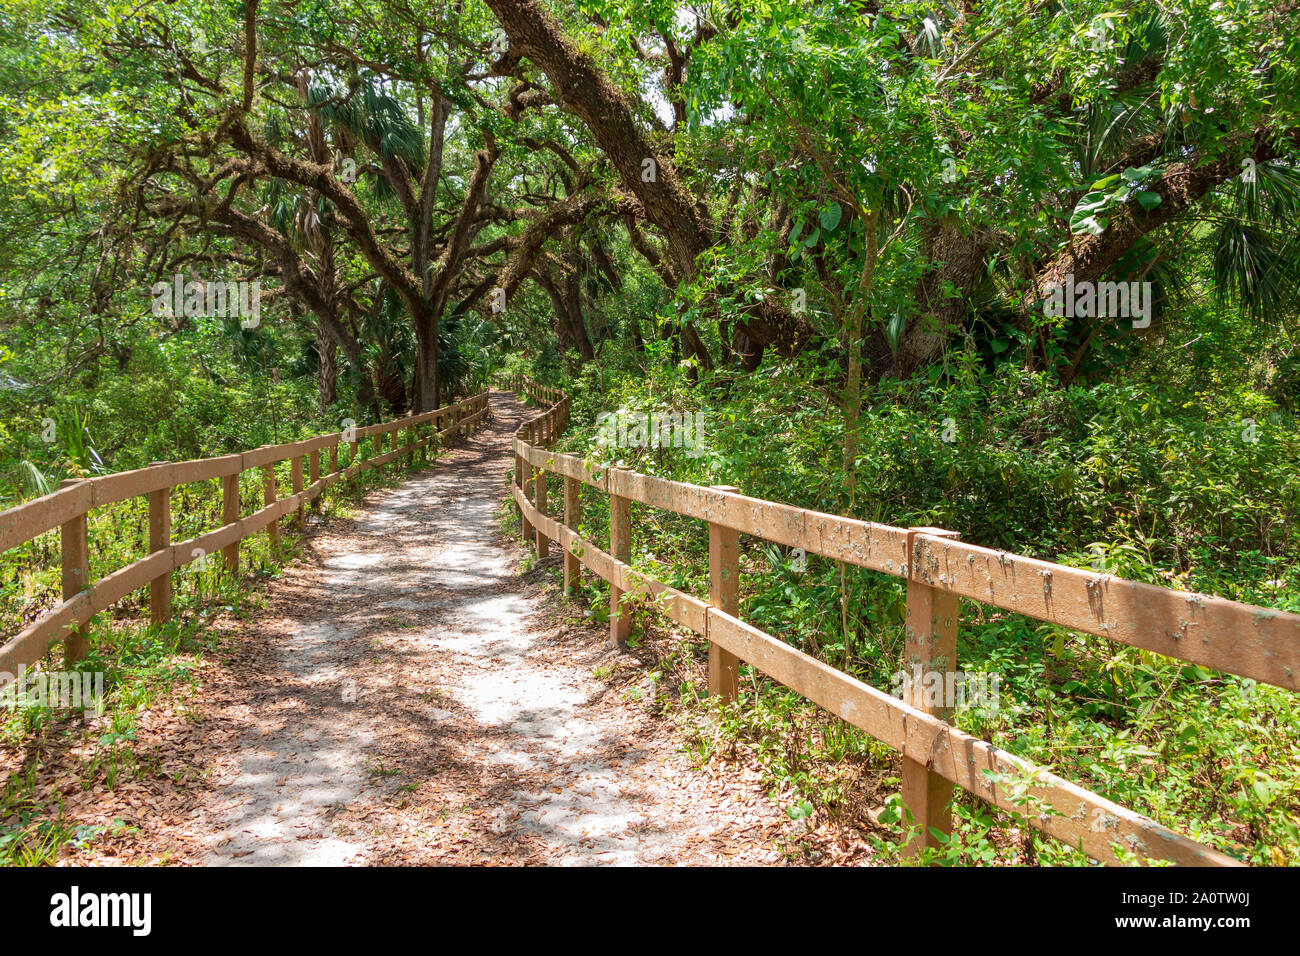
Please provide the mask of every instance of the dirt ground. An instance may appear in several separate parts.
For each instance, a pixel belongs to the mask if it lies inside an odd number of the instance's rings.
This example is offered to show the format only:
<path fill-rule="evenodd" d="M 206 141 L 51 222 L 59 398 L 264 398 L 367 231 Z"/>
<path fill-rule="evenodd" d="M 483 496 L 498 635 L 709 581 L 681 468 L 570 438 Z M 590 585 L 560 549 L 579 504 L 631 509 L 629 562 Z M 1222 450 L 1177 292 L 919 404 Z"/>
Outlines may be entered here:
<path fill-rule="evenodd" d="M 202 687 L 183 707 L 161 706 L 143 719 L 136 745 L 153 769 L 131 781 L 88 790 L 54 776 L 45 784 L 48 799 L 63 799 L 69 817 L 88 824 L 122 821 L 134 830 L 103 840 L 68 862 L 246 865 L 465 864 L 778 864 L 793 824 L 765 794 L 755 770 L 736 763 L 697 768 L 682 748 L 681 730 L 628 689 L 629 654 L 608 648 L 605 630 L 586 623 L 533 573 L 519 574 L 524 552 L 498 529 L 511 433 L 531 413 L 507 393 L 493 393 L 494 421 L 433 466 L 367 498 L 357 520 L 329 519 L 308 536 L 303 557 L 264 588 L 266 608 L 251 621 L 222 619 L 222 650 L 204 666 Z"/>

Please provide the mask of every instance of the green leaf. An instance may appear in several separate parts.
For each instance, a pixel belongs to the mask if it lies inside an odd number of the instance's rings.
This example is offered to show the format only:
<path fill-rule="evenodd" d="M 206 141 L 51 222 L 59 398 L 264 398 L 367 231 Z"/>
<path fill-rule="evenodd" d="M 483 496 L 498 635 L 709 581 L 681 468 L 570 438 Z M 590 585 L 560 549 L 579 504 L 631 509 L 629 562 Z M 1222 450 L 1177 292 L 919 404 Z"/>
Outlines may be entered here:
<path fill-rule="evenodd" d="M 1078 210 L 1071 216 L 1070 227 L 1072 233 L 1098 235 L 1102 233 L 1108 225 L 1109 221 L 1108 217 L 1100 216 L 1095 216 L 1085 210 Z"/>
<path fill-rule="evenodd" d="M 1159 193 L 1152 191 L 1139 191 L 1136 195 L 1137 201 L 1146 211 L 1150 211 L 1159 206 L 1162 201 L 1162 197 Z"/>
<path fill-rule="evenodd" d="M 821 213 L 819 218 L 822 228 L 829 232 L 834 231 L 840 223 L 842 216 L 842 208 L 838 202 L 831 202 Z"/>
<path fill-rule="evenodd" d="M 807 800 L 802 800 L 787 808 L 787 815 L 793 820 L 805 819 L 812 816 L 814 809 L 812 804 Z"/>
<path fill-rule="evenodd" d="M 1113 194 L 1099 191 L 1093 191 L 1084 195 L 1075 208 L 1075 212 L 1100 212 L 1114 203 Z"/>

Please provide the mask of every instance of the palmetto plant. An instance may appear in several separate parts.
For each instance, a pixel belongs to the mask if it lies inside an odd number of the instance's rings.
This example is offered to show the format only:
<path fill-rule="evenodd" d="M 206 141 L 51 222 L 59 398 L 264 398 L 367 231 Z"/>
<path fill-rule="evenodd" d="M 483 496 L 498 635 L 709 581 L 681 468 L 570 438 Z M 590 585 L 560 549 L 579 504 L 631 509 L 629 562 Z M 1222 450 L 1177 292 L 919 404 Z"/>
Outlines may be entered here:
<path fill-rule="evenodd" d="M 334 138 L 344 156 L 350 155 L 356 140 L 372 144 L 385 160 L 402 160 L 409 168 L 420 168 L 424 165 L 425 147 L 422 131 L 415 125 L 401 101 L 384 89 L 379 80 L 370 74 L 362 73 L 345 81 L 321 75 L 312 76 L 307 89 L 307 104 L 319 110 L 322 119 L 333 127 Z M 395 196 L 390 182 L 382 175 L 371 180 L 378 198 L 390 198 Z"/>
<path fill-rule="evenodd" d="M 108 469 L 93 445 L 91 436 L 88 429 L 89 413 L 83 412 L 78 408 L 73 408 L 68 414 L 55 416 L 55 435 L 63 462 L 79 475 L 107 473 Z"/>
<path fill-rule="evenodd" d="M 41 496 L 51 493 L 54 489 L 53 483 L 40 468 L 29 460 L 24 459 L 19 462 L 18 467 L 23 479 L 24 483 L 34 496 Z"/>
<path fill-rule="evenodd" d="M 76 407 L 66 413 L 55 413 L 51 420 L 50 435 L 52 442 L 51 460 L 44 467 L 27 459 L 19 460 L 18 467 L 24 482 L 34 495 L 43 495 L 55 490 L 54 473 L 61 471 L 77 477 L 107 473 L 108 469 L 94 445 L 88 429 L 89 414 Z"/>
<path fill-rule="evenodd" d="M 358 324 L 359 336 L 376 380 L 376 390 L 394 411 L 404 408 L 407 403 L 407 384 L 410 380 L 410 359 L 414 351 L 414 336 L 409 323 L 403 321 L 402 302 L 394 289 L 377 279 L 372 286 L 374 294 L 372 307 L 363 313 Z"/>
<path fill-rule="evenodd" d="M 1300 172 L 1288 165 L 1275 163 L 1247 167 L 1224 203 L 1224 213 L 1214 222 L 1213 267 L 1215 293 L 1220 302 L 1235 301 L 1254 318 L 1273 323 L 1288 314 L 1294 315 L 1297 302 L 1296 283 L 1300 276 L 1300 245 L 1296 225 L 1300 210 Z"/>

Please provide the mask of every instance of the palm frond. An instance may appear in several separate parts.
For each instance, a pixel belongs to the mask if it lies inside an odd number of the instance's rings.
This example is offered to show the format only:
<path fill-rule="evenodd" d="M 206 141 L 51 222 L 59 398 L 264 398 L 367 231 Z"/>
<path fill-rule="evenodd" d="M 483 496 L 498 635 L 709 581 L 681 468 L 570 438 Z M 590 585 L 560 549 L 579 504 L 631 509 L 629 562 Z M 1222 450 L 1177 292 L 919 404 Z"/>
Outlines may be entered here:
<path fill-rule="evenodd" d="M 1271 321 L 1279 315 L 1293 297 L 1292 290 L 1300 274 L 1300 245 L 1293 241 L 1280 244 L 1275 235 L 1255 224 L 1242 219 L 1228 218 L 1221 222 L 1215 240 L 1213 263 L 1216 299 L 1221 303 L 1234 301 L 1254 318 Z"/>

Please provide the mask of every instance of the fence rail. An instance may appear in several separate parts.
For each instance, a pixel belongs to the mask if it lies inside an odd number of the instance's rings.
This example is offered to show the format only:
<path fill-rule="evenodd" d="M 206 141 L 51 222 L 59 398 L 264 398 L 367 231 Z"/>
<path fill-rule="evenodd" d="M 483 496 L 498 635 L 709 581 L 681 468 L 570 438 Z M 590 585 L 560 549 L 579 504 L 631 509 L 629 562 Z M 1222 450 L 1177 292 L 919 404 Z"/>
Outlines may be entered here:
<path fill-rule="evenodd" d="M 592 468 L 583 459 L 547 449 L 570 422 L 570 399 L 560 391 L 515 378 L 506 386 L 548 407 L 518 429 L 512 445 L 516 464 L 512 495 L 520 511 L 523 533 L 544 557 L 552 540 L 564 550 L 565 590 L 574 589 L 583 565 L 610 584 L 610 640 L 625 642 L 631 622 L 621 603 L 625 594 L 650 596 L 665 615 L 709 641 L 709 691 L 735 701 L 741 660 L 902 753 L 902 797 L 918 826 L 910 851 L 940 844 L 934 832 L 950 834 L 953 783 L 1001 809 L 1022 814 L 1032 826 L 1104 863 L 1117 863 L 1116 846 L 1145 858 L 1191 865 L 1235 866 L 1239 862 L 948 724 L 949 710 L 926 703 L 914 687 L 898 700 L 738 620 L 738 537 L 742 533 L 907 580 L 905 671 L 954 675 L 959 599 L 964 598 L 1181 660 L 1300 691 L 1300 615 L 1150 585 L 963 543 L 952 532 L 934 528 L 902 528 L 835 516 L 741 495 L 733 487 L 704 487 L 613 468 Z M 630 505 L 635 502 L 701 520 L 709 524 L 710 597 L 702 600 L 633 570 L 630 565 Z M 610 495 L 610 540 L 607 551 L 578 536 L 583 485 Z M 563 521 L 548 515 L 545 475 L 561 475 L 564 487 Z"/>
<path fill-rule="evenodd" d="M 238 543 L 266 527 L 272 542 L 279 542 L 279 520 L 296 511 L 299 525 L 305 519 L 305 507 L 337 481 L 415 454 L 476 429 L 488 414 L 489 393 L 485 391 L 454 404 L 424 413 L 293 442 L 264 446 L 242 453 L 177 463 L 158 463 L 144 468 L 87 479 L 66 481 L 56 492 L 0 512 L 0 551 L 11 549 L 58 527 L 61 531 L 63 602 L 0 645 L 0 672 L 15 673 L 38 662 L 57 641 L 64 644 L 66 661 L 71 665 L 87 654 L 85 626 L 94 614 L 102 612 L 135 590 L 149 586 L 151 621 L 159 624 L 171 615 L 171 572 L 220 551 L 227 570 L 238 571 Z M 150 554 L 90 583 L 86 522 L 89 511 L 139 496 L 149 497 Z M 222 481 L 223 525 L 178 543 L 171 540 L 170 492 L 178 485 L 218 478 Z M 255 468 L 263 471 L 263 507 L 241 518 L 238 475 Z M 290 460 L 293 495 L 278 497 L 274 465 Z M 350 445 L 348 464 L 340 468 L 340 445 Z M 361 442 L 370 443 L 367 457 L 360 458 Z M 406 430 L 405 443 L 398 445 L 398 431 Z M 321 454 L 328 453 L 328 468 L 322 469 Z"/>

